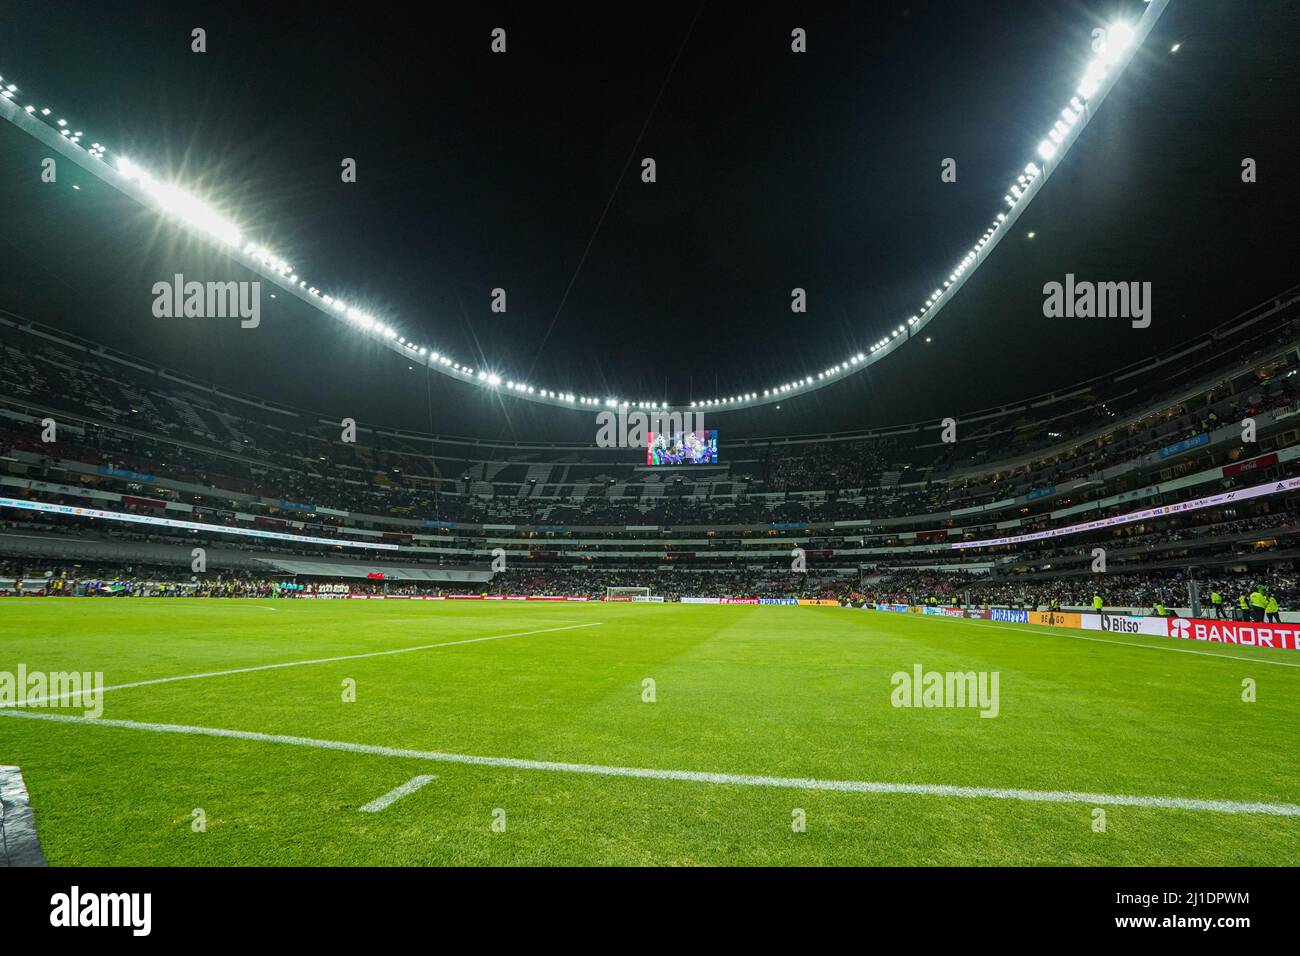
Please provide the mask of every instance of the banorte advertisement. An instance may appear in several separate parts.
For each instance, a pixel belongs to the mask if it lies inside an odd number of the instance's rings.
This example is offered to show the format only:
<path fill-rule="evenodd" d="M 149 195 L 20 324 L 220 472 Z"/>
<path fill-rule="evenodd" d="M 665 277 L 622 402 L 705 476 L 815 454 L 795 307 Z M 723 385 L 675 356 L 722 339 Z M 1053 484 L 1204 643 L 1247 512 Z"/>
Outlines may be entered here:
<path fill-rule="evenodd" d="M 1240 622 L 1198 619 L 1171 618 L 1162 620 L 1167 630 L 1167 636 L 1200 641 L 1228 643 L 1243 646 L 1278 648 L 1290 650 L 1300 650 L 1300 624 L 1268 624 L 1260 622 Z"/>

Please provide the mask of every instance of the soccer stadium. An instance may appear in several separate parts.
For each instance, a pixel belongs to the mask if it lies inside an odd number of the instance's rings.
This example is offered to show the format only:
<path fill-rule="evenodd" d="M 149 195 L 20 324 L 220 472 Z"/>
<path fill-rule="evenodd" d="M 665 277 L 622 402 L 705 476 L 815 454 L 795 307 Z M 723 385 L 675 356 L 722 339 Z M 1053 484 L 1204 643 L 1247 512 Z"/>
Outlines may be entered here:
<path fill-rule="evenodd" d="M 1294 7 L 1151 1 L 1035 5 L 948 3 L 759 11 L 742 24 L 705 5 L 668 6 L 630 36 L 616 12 L 457 11 L 433 33 L 287 2 L 275 10 L 122 2 L 9 4 L 0 64 L 0 864 L 44 867 L 1292 867 L 1300 856 L 1300 283 L 1296 262 Z"/>

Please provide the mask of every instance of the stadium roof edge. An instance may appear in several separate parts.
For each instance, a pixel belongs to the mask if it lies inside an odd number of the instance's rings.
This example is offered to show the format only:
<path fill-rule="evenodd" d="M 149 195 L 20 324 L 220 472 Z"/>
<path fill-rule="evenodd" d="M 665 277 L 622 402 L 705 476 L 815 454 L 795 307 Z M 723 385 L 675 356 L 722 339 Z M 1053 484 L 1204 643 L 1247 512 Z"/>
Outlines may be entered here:
<path fill-rule="evenodd" d="M 1112 371 L 1053 391 L 960 414 L 960 420 L 968 423 L 1047 405 L 1077 396 L 1105 382 L 1119 382 L 1155 368 L 1245 330 L 1291 306 L 1300 304 L 1300 282 L 1267 298 L 1195 338 Z M 0 308 L 0 324 L 85 353 L 164 377 L 187 387 L 291 418 L 325 424 L 337 424 L 336 419 L 319 412 L 278 403 L 195 379 L 62 331 Z M 588 444 L 558 441 L 537 442 L 490 440 L 469 435 L 446 435 L 360 422 L 357 429 L 367 433 L 473 447 L 513 448 L 522 450 L 547 449 L 591 450 Z M 913 433 L 942 426 L 936 418 L 848 431 L 764 436 L 736 439 L 741 443 L 797 444 L 818 441 L 843 441 Z"/>
<path fill-rule="evenodd" d="M 872 365 L 905 344 L 944 308 L 1008 233 L 1077 140 L 1164 12 L 1169 0 L 1148 0 L 1135 27 L 1117 19 L 1094 44 L 1095 55 L 1068 106 L 1063 108 L 1037 150 L 1042 166 L 1030 161 L 1004 198 L 1007 205 L 944 280 L 940 280 L 923 307 L 882 339 L 818 373 L 804 375 L 766 389 L 678 404 L 583 396 L 517 382 L 501 374 L 451 361 L 449 356 L 396 335 L 398 331 L 300 279 L 291 266 L 260 244 L 247 241 L 247 234 L 200 199 L 169 183 L 157 181 L 136 163 L 113 152 L 115 164 L 105 159 L 108 148 L 97 142 L 89 150 L 79 144 L 80 132 L 72 135 L 65 119 L 57 119 L 60 130 L 41 117 L 52 113 L 47 107 L 38 114 L 31 103 L 24 110 L 15 99 L 0 97 L 0 117 L 62 154 L 107 184 L 206 239 L 215 240 L 224 254 L 322 313 L 409 360 L 458 381 L 531 402 L 587 412 L 620 409 L 727 412 L 777 403 L 824 388 Z"/>

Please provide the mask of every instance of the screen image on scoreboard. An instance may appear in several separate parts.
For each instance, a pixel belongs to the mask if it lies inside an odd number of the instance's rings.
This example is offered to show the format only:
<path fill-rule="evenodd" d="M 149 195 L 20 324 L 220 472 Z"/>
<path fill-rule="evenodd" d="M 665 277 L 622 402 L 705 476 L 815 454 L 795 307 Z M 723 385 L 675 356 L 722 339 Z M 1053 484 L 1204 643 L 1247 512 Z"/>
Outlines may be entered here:
<path fill-rule="evenodd" d="M 694 430 L 668 434 L 651 432 L 648 437 L 647 464 L 652 466 L 669 465 L 692 465 L 719 464 L 717 429 Z"/>

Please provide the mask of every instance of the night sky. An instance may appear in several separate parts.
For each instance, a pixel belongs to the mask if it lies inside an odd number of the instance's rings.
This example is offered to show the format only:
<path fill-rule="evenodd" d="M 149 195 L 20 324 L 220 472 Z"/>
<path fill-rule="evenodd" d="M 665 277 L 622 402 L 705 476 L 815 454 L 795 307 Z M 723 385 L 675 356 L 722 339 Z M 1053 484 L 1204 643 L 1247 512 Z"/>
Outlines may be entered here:
<path fill-rule="evenodd" d="M 579 393 L 670 401 L 756 390 L 825 368 L 868 346 L 918 308 L 980 234 L 1082 75 L 1093 27 L 1142 14 L 1139 1 L 1011 3 L 956 0 L 842 4 L 551 4 L 432 6 L 421 16 L 399 6 L 280 3 L 0 2 L 0 73 L 110 147 L 206 196 L 325 291 L 358 303 L 415 339 L 503 375 Z M 756 412 L 718 413 L 713 424 L 730 434 L 817 432 L 954 415 L 1062 387 L 1176 344 L 1297 283 L 1300 3 L 1181 0 L 1173 3 L 1065 161 L 1011 234 L 919 340 L 845 383 Z M 151 285 L 178 272 L 199 281 L 254 278 L 232 262 L 66 162 L 56 186 L 38 182 L 43 146 L 0 123 L 0 308 L 238 390 L 324 412 L 447 433 L 520 439 L 591 432 L 591 412 L 546 410 L 420 372 L 301 303 L 264 299 L 261 328 L 241 331 L 236 321 L 153 318 Z M 1117 320 L 1043 318 L 1043 285 L 1070 272 L 1084 279 L 1153 283 L 1153 323 L 1144 331 Z M 790 313 L 790 289 L 808 290 L 808 314 Z M 807 29 L 809 53 L 790 53 L 790 30 Z M 358 160 L 358 183 L 340 183 L 341 158 Z M 189 52 L 192 27 L 207 29 L 208 53 Z M 508 53 L 490 53 L 490 30 L 506 28 Z M 1242 158 L 1258 160 L 1259 183 L 1241 183 Z M 508 313 L 490 312 L 490 290 L 507 289 Z M 641 183 L 640 160 L 656 159 L 658 182 Z M 943 158 L 957 159 L 958 182 L 940 182 Z"/>

